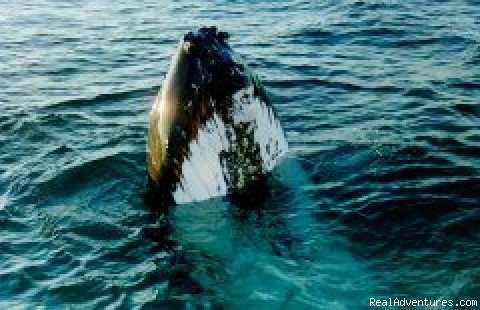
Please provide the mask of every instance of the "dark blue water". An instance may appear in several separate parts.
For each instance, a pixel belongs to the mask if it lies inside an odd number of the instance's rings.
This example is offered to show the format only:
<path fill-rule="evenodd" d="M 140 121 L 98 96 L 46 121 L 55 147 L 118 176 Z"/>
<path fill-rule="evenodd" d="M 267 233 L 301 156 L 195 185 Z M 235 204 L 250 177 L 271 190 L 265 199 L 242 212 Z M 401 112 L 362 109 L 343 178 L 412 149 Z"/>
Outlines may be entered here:
<path fill-rule="evenodd" d="M 175 308 L 188 305 L 225 308 L 354 309 L 367 305 L 370 297 L 444 298 L 455 299 L 478 297 L 480 286 L 480 17 L 480 3 L 474 0 L 430 1 L 236 1 L 53 1 L 0 1 L 0 302 L 0 307 L 138 307 Z M 285 129 L 297 165 L 287 166 L 289 173 L 279 173 L 268 197 L 250 209 L 239 209 L 224 198 L 159 213 L 152 212 L 144 198 L 146 185 L 145 148 L 148 111 L 180 35 L 203 25 L 215 25 L 231 34 L 230 43 L 263 79 Z"/>

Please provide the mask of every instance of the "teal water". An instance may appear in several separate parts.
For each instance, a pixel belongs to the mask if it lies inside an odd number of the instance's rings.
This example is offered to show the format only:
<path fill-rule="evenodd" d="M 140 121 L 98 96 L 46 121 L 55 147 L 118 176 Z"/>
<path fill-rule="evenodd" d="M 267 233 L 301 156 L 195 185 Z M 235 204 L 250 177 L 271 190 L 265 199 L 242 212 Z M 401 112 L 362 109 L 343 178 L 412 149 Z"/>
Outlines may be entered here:
<path fill-rule="evenodd" d="M 480 195 L 480 4 L 476 0 L 426 1 L 219 1 L 24 1 L 17 3 L 0 0 L 0 241 L 0 308 L 176 308 L 193 306 L 200 308 L 307 309 L 365 309 L 370 297 L 440 298 L 457 300 L 477 297 L 480 286 L 479 206 Z M 292 150 L 292 159 L 285 162 L 274 175 L 271 191 L 248 208 L 239 208 L 224 198 L 180 207 L 164 212 L 151 212 L 146 201 L 145 137 L 149 109 L 181 34 L 203 25 L 215 25 L 231 34 L 230 44 L 262 78 L 282 122 Z"/>

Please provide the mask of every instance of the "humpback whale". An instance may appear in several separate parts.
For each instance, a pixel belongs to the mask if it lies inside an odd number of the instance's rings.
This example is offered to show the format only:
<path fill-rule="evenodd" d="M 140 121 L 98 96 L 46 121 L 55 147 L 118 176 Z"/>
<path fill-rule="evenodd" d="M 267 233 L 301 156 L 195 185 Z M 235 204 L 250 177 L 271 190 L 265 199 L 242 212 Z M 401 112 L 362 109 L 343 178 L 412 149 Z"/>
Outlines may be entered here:
<path fill-rule="evenodd" d="M 182 280 L 170 282 L 165 296 L 174 299 L 182 299 L 186 290 L 200 300 L 215 302 L 235 305 L 239 308 L 268 309 L 345 309 L 356 308 L 343 296 L 350 296 L 350 300 L 367 300 L 373 290 L 364 269 L 347 250 L 340 239 L 332 234 L 329 223 L 319 223 L 314 215 L 320 201 L 311 199 L 306 189 L 312 187 L 308 176 L 294 156 L 288 156 L 288 145 L 272 105 L 258 78 L 227 43 L 227 34 L 211 27 L 186 34 L 180 41 L 158 95 L 150 111 L 147 145 L 147 160 L 149 187 L 148 203 L 153 212 L 162 205 L 180 204 L 176 207 L 161 209 L 165 222 L 154 235 L 170 246 L 183 263 L 172 267 L 173 277 L 178 276 Z M 332 284 L 343 278 L 331 300 L 320 303 L 316 300 L 319 293 L 332 294 Z M 192 292 L 184 287 L 184 283 L 193 283 Z M 229 199 L 220 198 L 227 195 Z"/>
<path fill-rule="evenodd" d="M 190 32 L 183 36 L 174 55 L 160 91 L 155 100 L 150 111 L 147 144 L 147 166 L 149 187 L 161 202 L 179 204 L 200 201 L 215 197 L 246 192 L 250 188 L 254 188 L 279 162 L 288 149 L 284 133 L 264 88 L 259 79 L 227 42 L 228 34 L 220 31 L 215 27 L 204 27 L 195 32 Z"/>

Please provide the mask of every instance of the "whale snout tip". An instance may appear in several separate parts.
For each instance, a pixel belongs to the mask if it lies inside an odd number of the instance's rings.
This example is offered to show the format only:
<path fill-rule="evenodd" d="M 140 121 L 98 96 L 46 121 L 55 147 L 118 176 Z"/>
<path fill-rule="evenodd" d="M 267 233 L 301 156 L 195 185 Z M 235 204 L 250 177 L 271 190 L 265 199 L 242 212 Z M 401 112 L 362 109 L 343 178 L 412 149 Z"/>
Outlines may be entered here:
<path fill-rule="evenodd" d="M 228 39 L 229 36 L 227 32 L 221 31 L 220 32 L 216 26 L 211 26 L 209 27 L 202 27 L 198 29 L 195 33 L 191 31 L 184 35 L 184 39 L 187 40 L 191 40 L 200 37 L 210 36 L 219 40 L 223 40 Z"/>
<path fill-rule="evenodd" d="M 183 44 L 185 51 L 192 53 L 196 50 L 220 43 L 225 43 L 229 36 L 227 32 L 222 31 L 218 31 L 217 27 L 213 26 L 209 27 L 204 27 L 200 28 L 195 32 L 190 31 L 183 36 Z"/>

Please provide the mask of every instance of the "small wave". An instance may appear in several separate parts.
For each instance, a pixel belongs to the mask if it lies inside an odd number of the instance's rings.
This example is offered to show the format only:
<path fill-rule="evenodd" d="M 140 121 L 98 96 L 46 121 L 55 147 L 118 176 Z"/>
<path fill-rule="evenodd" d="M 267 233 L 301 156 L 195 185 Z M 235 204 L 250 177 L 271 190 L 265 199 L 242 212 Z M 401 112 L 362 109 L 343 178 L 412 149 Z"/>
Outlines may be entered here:
<path fill-rule="evenodd" d="M 480 83 L 468 82 L 455 82 L 457 83 L 452 83 L 451 86 L 454 87 L 461 88 L 467 90 L 480 90 Z"/>
<path fill-rule="evenodd" d="M 135 175 L 139 168 L 135 165 L 136 160 L 133 162 L 128 158 L 137 154 L 122 150 L 111 150 L 109 154 L 101 154 L 102 152 L 91 158 L 78 159 L 72 163 L 64 166 L 58 171 L 54 170 L 46 171 L 33 181 L 40 187 L 42 196 L 48 193 L 55 193 L 65 195 L 74 191 L 79 190 L 84 187 L 92 182 L 100 182 L 103 184 L 98 186 L 106 186 L 105 180 L 117 180 L 120 178 L 131 178 L 131 175 Z"/>
<path fill-rule="evenodd" d="M 457 197 L 464 198 L 469 197 L 473 198 L 480 199 L 480 178 L 476 177 L 453 178 L 448 180 L 444 180 L 428 186 L 425 190 L 429 192 L 436 193 L 444 195 L 449 195 L 453 197 Z"/>
<path fill-rule="evenodd" d="M 54 68 L 44 72 L 46 75 L 59 76 L 68 76 L 81 72 L 81 69 L 74 67 L 62 67 L 60 68 Z"/>
<path fill-rule="evenodd" d="M 309 37 L 318 38 L 322 38 L 329 37 L 333 35 L 333 32 L 323 29 L 308 28 L 306 29 L 305 29 L 293 34 L 292 36 Z"/>
<path fill-rule="evenodd" d="M 429 37 L 431 38 L 425 38 L 407 39 L 394 42 L 393 44 L 398 47 L 415 47 L 428 45 L 437 44 L 439 40 L 439 38 L 433 38 Z"/>
<path fill-rule="evenodd" d="M 366 28 L 352 33 L 350 33 L 360 37 L 362 36 L 369 37 L 402 37 L 407 35 L 409 33 L 405 30 L 397 28 L 383 27 L 373 27 L 371 28 Z"/>
<path fill-rule="evenodd" d="M 438 154 L 437 157 L 441 154 L 444 158 L 449 158 L 451 154 L 455 154 L 465 156 L 472 158 L 475 158 L 478 153 L 478 144 L 475 143 L 475 141 L 470 141 L 467 139 L 459 139 L 452 137 L 436 137 L 420 135 L 421 136 L 416 137 L 416 141 L 421 141 L 426 143 L 431 152 L 434 152 Z M 437 160 L 430 163 L 435 164 L 441 166 L 441 162 Z M 450 161 L 448 165 L 455 165 L 455 162 Z M 439 154 L 437 153 L 442 152 Z"/>
<path fill-rule="evenodd" d="M 74 234 L 90 240 L 115 241 L 123 239 L 127 237 L 129 232 L 123 227 L 119 225 L 114 224 L 103 221 L 99 222 L 95 221 L 86 221 L 75 225 L 70 224 L 68 228 L 64 228 L 57 231 L 56 233 L 67 234 Z"/>
<path fill-rule="evenodd" d="M 437 93 L 432 89 L 430 88 L 414 88 L 409 90 L 403 95 L 411 97 L 416 97 L 420 98 L 433 100 L 434 99 L 437 97 Z"/>
<path fill-rule="evenodd" d="M 480 219 L 480 213 L 476 212 L 458 212 L 457 214 L 453 213 L 449 218 L 449 219 L 441 223 L 440 224 L 440 230 L 444 233 L 457 238 L 462 239 L 469 239 L 473 237 L 477 236 L 478 232 L 476 228 L 477 224 Z M 466 251 L 463 260 L 471 259 L 470 258 L 466 256 L 470 256 L 474 261 L 476 256 L 474 252 Z"/>
<path fill-rule="evenodd" d="M 399 6 L 401 2 L 393 1 L 387 1 L 383 0 L 383 1 L 379 0 L 375 1 L 367 1 L 360 0 L 352 2 L 352 5 L 357 8 L 365 9 L 367 11 L 383 9 L 394 9 Z"/>
<path fill-rule="evenodd" d="M 88 106 L 95 105 L 105 104 L 122 100 L 139 97 L 152 96 L 158 91 L 158 86 L 154 86 L 152 87 L 148 87 L 116 92 L 115 93 L 103 94 L 96 95 L 92 97 L 82 98 L 76 98 L 63 101 L 50 105 L 46 107 L 47 109 L 70 108 L 80 108 Z"/>
<path fill-rule="evenodd" d="M 365 91 L 385 93 L 394 93 L 401 92 L 403 89 L 393 85 L 377 86 L 368 86 L 356 84 L 348 82 L 338 81 L 333 81 L 325 79 L 317 78 L 311 78 L 307 79 L 298 79 L 282 80 L 270 81 L 266 84 L 276 87 L 306 87 L 318 86 L 335 89 L 341 89 L 347 91 Z"/>
<path fill-rule="evenodd" d="M 474 43 L 476 42 L 472 39 L 466 37 L 450 35 L 451 36 L 433 37 L 417 37 L 405 39 L 400 40 L 391 42 L 391 45 L 395 47 L 406 48 L 418 48 L 418 47 L 435 45 L 437 44 L 450 47 L 455 46 L 463 46 Z"/>
<path fill-rule="evenodd" d="M 400 185 L 402 181 L 415 182 L 420 181 L 419 186 L 427 183 L 433 179 L 455 177 L 463 175 L 470 175 L 474 173 L 475 169 L 464 167 L 434 166 L 427 164 L 408 164 L 396 168 L 390 167 L 386 169 L 376 169 L 374 174 L 363 176 L 356 180 L 358 182 L 367 182 L 380 184 L 386 182 L 394 182 Z"/>

